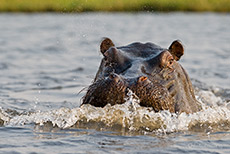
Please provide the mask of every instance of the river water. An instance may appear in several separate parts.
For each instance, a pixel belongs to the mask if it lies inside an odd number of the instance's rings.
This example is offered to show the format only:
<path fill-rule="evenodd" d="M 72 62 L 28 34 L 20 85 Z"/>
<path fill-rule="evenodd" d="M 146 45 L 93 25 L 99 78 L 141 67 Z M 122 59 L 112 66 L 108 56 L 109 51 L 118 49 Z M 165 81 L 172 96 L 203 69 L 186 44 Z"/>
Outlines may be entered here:
<path fill-rule="evenodd" d="M 0 14 L 0 137 L 0 153 L 34 153 L 55 153 L 168 153 L 230 153 L 230 25 L 230 14 L 194 13 L 135 13 L 131 14 L 115 13 L 87 13 L 85 14 Z M 135 99 L 130 96 L 125 104 L 100 108 L 96 108 L 89 105 L 80 106 L 82 98 L 95 75 L 102 57 L 99 51 L 100 42 L 104 36 L 111 38 L 117 46 L 124 45 L 137 41 L 144 42 L 152 42 L 166 48 L 170 45 L 172 41 L 177 39 L 181 40 L 185 47 L 185 54 L 180 61 L 192 79 L 196 92 L 196 97 L 202 102 L 203 110 L 197 113 L 187 115 L 185 114 L 177 115 L 164 111 L 156 113 L 150 109 L 138 106 Z"/>

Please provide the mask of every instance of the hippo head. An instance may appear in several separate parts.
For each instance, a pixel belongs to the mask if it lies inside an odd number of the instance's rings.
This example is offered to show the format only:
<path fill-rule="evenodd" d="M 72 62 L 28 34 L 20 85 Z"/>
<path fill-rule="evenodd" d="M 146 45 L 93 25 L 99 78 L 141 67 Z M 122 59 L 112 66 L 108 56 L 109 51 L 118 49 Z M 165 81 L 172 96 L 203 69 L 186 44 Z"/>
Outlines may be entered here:
<path fill-rule="evenodd" d="M 141 106 L 152 107 L 156 112 L 162 110 L 168 110 L 171 112 L 182 113 L 180 112 L 192 113 L 200 110 L 200 105 L 195 98 L 194 91 L 192 87 L 191 82 L 187 74 L 183 68 L 178 62 L 184 53 L 183 45 L 177 40 L 172 43 L 168 49 L 165 49 L 152 43 L 133 43 L 127 46 L 115 47 L 114 43 L 109 38 L 105 38 L 100 45 L 100 50 L 103 56 L 100 66 L 93 83 L 90 85 L 86 94 L 83 98 L 83 104 L 90 104 L 99 107 L 103 107 L 107 104 L 115 105 L 124 103 L 128 92 L 130 90 L 139 98 Z"/>

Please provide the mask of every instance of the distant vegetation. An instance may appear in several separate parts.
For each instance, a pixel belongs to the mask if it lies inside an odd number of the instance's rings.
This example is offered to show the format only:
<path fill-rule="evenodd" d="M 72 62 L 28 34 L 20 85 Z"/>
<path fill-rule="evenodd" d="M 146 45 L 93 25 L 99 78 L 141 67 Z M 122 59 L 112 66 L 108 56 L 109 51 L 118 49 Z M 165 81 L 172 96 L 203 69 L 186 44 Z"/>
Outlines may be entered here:
<path fill-rule="evenodd" d="M 160 11 L 166 12 L 173 11 L 189 11 L 200 12 L 204 11 L 217 12 L 230 12 L 230 0 L 0 0 L 0 12 L 70 12 L 68 13 L 75 12 L 85 12 L 94 11 L 115 12 L 119 11 L 124 12 L 149 11 L 151 12 Z"/>

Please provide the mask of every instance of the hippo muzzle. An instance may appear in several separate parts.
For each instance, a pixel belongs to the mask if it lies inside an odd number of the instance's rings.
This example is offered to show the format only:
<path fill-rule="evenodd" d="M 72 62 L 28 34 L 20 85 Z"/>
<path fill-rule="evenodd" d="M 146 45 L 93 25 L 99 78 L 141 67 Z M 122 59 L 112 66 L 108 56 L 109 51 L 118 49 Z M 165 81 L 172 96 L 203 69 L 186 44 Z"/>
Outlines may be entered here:
<path fill-rule="evenodd" d="M 112 105 L 125 103 L 128 91 L 131 91 L 139 98 L 140 106 L 151 107 L 157 112 L 161 110 L 168 110 L 173 113 L 182 113 L 180 112 L 192 113 L 200 110 L 199 102 L 196 100 L 190 80 L 187 74 L 180 64 L 177 62 L 184 53 L 183 45 L 178 41 L 174 41 L 168 49 L 164 49 L 152 43 L 148 43 L 144 44 L 140 43 L 133 43 L 127 46 L 115 47 L 114 43 L 106 37 L 102 42 L 100 48 L 103 58 L 100 66 L 93 83 L 89 87 L 86 94 L 83 98 L 83 104 L 90 104 L 99 107 L 103 107 L 108 104 Z"/>

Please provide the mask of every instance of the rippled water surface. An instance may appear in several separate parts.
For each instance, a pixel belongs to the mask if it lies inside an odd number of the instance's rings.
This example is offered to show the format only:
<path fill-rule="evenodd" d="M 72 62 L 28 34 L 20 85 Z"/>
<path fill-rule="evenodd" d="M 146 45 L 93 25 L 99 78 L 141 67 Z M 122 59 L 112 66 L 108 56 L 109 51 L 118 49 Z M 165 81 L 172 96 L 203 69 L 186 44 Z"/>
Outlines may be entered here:
<path fill-rule="evenodd" d="M 0 129 L 0 153 L 230 153 L 230 39 L 230 14 L 213 14 L 209 13 L 197 14 L 184 13 L 162 14 L 147 14 L 143 13 L 133 14 L 91 14 L 0 14 Z M 197 113 L 187 115 L 182 113 L 181 115 L 172 114 L 167 111 L 156 113 L 150 109 L 141 107 L 137 104 L 135 99 L 130 96 L 125 104 L 112 106 L 108 105 L 104 108 L 96 108 L 89 105 L 80 106 L 82 97 L 86 92 L 85 88 L 91 83 L 98 68 L 101 57 L 99 50 L 99 45 L 103 37 L 110 37 L 117 46 L 124 45 L 137 41 L 144 42 L 152 42 L 166 48 L 170 45 L 172 41 L 177 39 L 181 40 L 185 47 L 185 54 L 180 61 L 190 76 L 195 87 L 197 99 L 202 102 L 203 110 Z"/>

